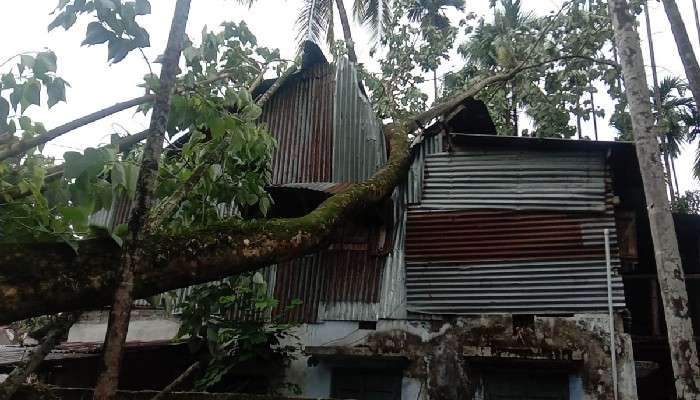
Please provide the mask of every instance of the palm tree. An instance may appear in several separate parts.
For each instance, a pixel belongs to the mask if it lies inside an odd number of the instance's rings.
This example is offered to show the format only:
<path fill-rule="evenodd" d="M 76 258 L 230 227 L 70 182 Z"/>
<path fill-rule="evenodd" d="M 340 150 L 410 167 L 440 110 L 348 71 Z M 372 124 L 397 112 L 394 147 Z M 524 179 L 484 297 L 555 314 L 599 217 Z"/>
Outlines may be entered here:
<path fill-rule="evenodd" d="M 409 5 L 406 11 L 407 17 L 410 22 L 415 22 L 420 23 L 423 37 L 427 40 L 435 32 L 444 32 L 451 27 L 450 21 L 445 12 L 447 8 L 452 7 L 459 11 L 464 11 L 465 4 L 464 0 L 413 0 Z M 433 101 L 438 102 L 437 63 L 432 67 L 434 95 Z"/>
<path fill-rule="evenodd" d="M 322 42 L 324 37 L 329 44 L 333 44 L 334 38 L 333 32 L 334 26 L 334 10 L 337 10 L 343 32 L 348 57 L 351 62 L 356 63 L 357 59 L 351 32 L 350 23 L 343 0 L 304 0 L 296 22 L 297 32 L 297 39 L 300 43 L 306 40 L 310 40 L 318 43 Z M 353 6 L 355 19 L 370 30 L 375 40 L 380 40 L 390 21 L 391 13 L 391 5 L 390 0 L 355 0 Z"/>
<path fill-rule="evenodd" d="M 483 21 L 477 26 L 471 39 L 460 47 L 460 52 L 465 56 L 465 61 L 483 70 L 497 70 L 508 69 L 516 66 L 518 62 L 526 56 L 523 52 L 523 47 L 517 45 L 523 41 L 518 40 L 518 32 L 531 27 L 536 21 L 532 14 L 523 12 L 520 0 L 500 0 L 500 9 L 493 2 L 494 12 L 494 24 L 487 24 Z M 518 94 L 516 90 L 518 82 L 514 80 L 508 84 L 507 92 L 509 93 L 508 106 L 504 120 L 507 124 L 509 131 L 512 126 L 512 134 L 518 137 Z"/>
<path fill-rule="evenodd" d="M 424 30 L 433 27 L 439 29 L 445 29 L 450 26 L 450 22 L 445 13 L 446 8 L 452 7 L 459 11 L 464 11 L 465 4 L 464 0 L 413 0 L 407 10 L 407 16 L 410 22 L 419 22 L 421 26 Z"/>

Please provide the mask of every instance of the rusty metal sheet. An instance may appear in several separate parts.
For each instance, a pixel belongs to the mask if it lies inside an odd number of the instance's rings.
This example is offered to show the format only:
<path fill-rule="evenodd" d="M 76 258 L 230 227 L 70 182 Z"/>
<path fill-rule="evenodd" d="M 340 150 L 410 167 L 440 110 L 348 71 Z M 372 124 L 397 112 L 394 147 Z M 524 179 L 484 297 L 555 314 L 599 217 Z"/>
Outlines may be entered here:
<path fill-rule="evenodd" d="M 271 134 L 277 139 L 278 145 L 272 160 L 272 184 L 303 182 L 331 182 L 333 126 L 334 68 L 327 63 L 317 64 L 294 75 L 280 88 L 264 107 L 260 121 L 266 124 Z"/>
<path fill-rule="evenodd" d="M 332 302 L 353 302 L 374 303 L 378 302 L 382 268 L 386 257 L 371 254 L 367 251 L 357 251 L 339 250 L 337 251 L 326 251 L 321 254 L 322 266 L 327 272 L 324 287 L 323 301 L 327 303 Z"/>
<path fill-rule="evenodd" d="M 597 211 L 604 211 L 606 198 L 605 181 L 606 176 L 604 154 L 600 152 L 586 152 L 554 151 L 550 152 L 494 149 L 475 149 L 456 153 L 444 153 L 426 154 L 423 178 L 423 188 L 420 207 L 432 209 L 486 209 Z"/>
<path fill-rule="evenodd" d="M 345 57 L 341 57 L 336 65 L 334 107 L 333 112 L 333 166 L 332 177 L 334 182 L 353 182 L 364 181 L 385 163 L 387 156 L 387 150 L 384 136 L 380 122 L 375 115 L 369 101 L 361 90 L 354 65 Z"/>
<path fill-rule="evenodd" d="M 614 222 L 608 220 L 605 215 L 598 215 L 535 211 L 483 210 L 455 211 L 426 211 L 419 209 L 411 209 L 408 214 L 406 241 L 406 262 L 424 262 L 490 260 L 500 261 L 522 259 L 527 260 L 566 259 L 601 259 L 604 255 L 603 243 L 599 240 L 583 240 L 599 236 L 605 227 L 614 231 Z"/>

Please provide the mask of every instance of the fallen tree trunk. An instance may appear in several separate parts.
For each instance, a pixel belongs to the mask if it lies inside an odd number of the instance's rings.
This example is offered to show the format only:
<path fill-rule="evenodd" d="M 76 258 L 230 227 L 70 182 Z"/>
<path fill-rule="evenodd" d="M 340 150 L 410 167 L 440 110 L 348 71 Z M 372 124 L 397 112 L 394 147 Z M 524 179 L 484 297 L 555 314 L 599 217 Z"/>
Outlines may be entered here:
<path fill-rule="evenodd" d="M 366 182 L 354 184 L 346 190 L 328 199 L 312 212 L 302 217 L 295 218 L 245 221 L 237 220 L 227 221 L 215 226 L 178 235 L 153 235 L 145 237 L 139 243 L 149 261 L 135 270 L 134 298 L 143 298 L 170 290 L 215 280 L 312 253 L 327 246 L 336 230 L 350 217 L 367 206 L 378 202 L 390 194 L 405 175 L 410 162 L 408 140 L 404 126 L 391 125 L 387 128 L 391 144 L 391 153 L 387 164 Z M 111 303 L 115 287 L 121 250 L 111 239 L 94 239 L 80 242 L 77 254 L 67 245 L 58 243 L 0 244 L 0 324 L 45 314 L 71 310 L 97 308 Z"/>

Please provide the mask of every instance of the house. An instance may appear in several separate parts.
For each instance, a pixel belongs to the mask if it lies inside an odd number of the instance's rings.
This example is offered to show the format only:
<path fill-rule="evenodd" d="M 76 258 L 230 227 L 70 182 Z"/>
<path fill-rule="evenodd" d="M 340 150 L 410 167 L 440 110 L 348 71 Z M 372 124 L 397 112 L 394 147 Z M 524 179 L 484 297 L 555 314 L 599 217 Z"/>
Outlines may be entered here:
<path fill-rule="evenodd" d="M 299 298 L 303 304 L 284 317 L 300 324 L 297 330 L 305 351 L 286 371 L 286 380 L 298 385 L 307 398 L 404 399 L 675 399 L 642 184 L 634 147 L 631 143 L 582 141 L 498 136 L 484 104 L 470 98 L 421 132 L 412 145 L 413 159 L 408 176 L 387 201 L 346 225 L 328 250 L 264 269 L 270 290 L 282 308 Z M 330 65 L 315 46 L 308 44 L 301 70 L 284 83 L 267 104 L 261 117 L 280 144 L 274 158 L 271 193 L 276 200 L 273 216 L 301 216 L 350 183 L 367 179 L 386 161 L 387 149 L 381 126 L 372 113 L 353 65 L 344 58 Z M 178 317 L 139 300 L 130 325 L 123 386 L 129 389 L 158 389 L 192 362 L 185 348 L 167 341 L 177 332 Z M 90 387 L 96 376 L 94 366 L 106 325 L 106 311 L 89 313 L 71 329 L 69 340 L 50 355 L 43 372 L 45 381 L 66 386 Z M 676 222 L 696 330 L 700 308 L 700 218 L 678 215 Z M 109 222 L 126 213 L 122 204 L 100 216 Z M 158 379 L 146 382 L 138 377 L 146 371 L 159 370 Z M 0 357 L 0 373 L 19 357 Z M 265 81 L 258 91 L 264 91 L 273 81 Z"/>

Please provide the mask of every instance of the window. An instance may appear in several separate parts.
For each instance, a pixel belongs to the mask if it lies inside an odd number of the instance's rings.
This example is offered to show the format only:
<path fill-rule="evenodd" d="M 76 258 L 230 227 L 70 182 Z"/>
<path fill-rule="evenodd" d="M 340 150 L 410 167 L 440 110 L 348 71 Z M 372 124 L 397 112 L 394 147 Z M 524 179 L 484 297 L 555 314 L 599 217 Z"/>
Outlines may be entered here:
<path fill-rule="evenodd" d="M 491 372 L 483 374 L 484 392 L 484 400 L 569 400 L 568 376 L 564 374 L 550 373 L 510 372 L 498 373 Z"/>
<path fill-rule="evenodd" d="M 402 375 L 400 370 L 396 369 L 365 369 L 343 368 L 334 368 L 332 373 L 331 390 L 331 397 L 339 399 L 376 400 L 401 400 L 401 385 Z"/>

